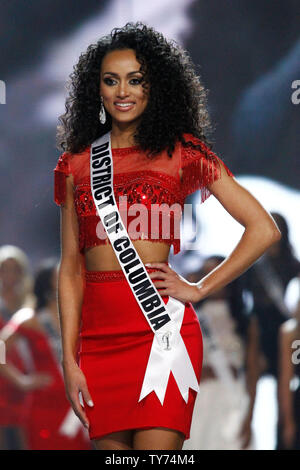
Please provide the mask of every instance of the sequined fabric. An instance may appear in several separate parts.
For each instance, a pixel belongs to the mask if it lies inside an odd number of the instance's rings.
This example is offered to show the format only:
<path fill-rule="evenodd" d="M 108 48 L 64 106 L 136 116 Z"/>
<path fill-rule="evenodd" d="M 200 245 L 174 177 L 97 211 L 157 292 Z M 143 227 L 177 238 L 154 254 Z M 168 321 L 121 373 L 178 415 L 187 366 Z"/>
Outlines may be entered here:
<path fill-rule="evenodd" d="M 144 239 L 154 242 L 163 242 L 174 246 L 174 255 L 180 251 L 180 225 L 186 197 L 198 189 L 201 191 L 201 202 L 205 201 L 210 195 L 207 185 L 220 177 L 220 163 L 223 163 L 228 175 L 234 176 L 222 160 L 206 147 L 204 143 L 190 134 L 184 134 L 185 140 L 200 146 L 202 150 L 185 147 L 178 140 L 171 160 L 164 151 L 154 160 L 150 159 L 136 146 L 120 149 L 112 149 L 114 168 L 113 184 L 116 201 L 123 221 L 132 240 L 140 240 Z M 79 249 L 81 253 L 88 248 L 103 244 L 110 244 L 94 204 L 90 186 L 90 168 L 89 164 L 90 146 L 80 154 L 71 154 L 64 152 L 60 157 L 54 170 L 54 200 L 59 206 L 65 202 L 66 192 L 66 177 L 72 173 L 74 186 L 74 203 L 79 225 Z"/>

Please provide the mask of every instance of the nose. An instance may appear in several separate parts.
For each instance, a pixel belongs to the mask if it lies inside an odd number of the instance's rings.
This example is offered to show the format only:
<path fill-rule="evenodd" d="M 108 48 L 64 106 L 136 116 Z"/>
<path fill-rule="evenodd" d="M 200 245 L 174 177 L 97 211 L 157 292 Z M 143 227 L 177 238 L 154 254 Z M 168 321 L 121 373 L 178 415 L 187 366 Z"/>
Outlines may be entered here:
<path fill-rule="evenodd" d="M 118 87 L 117 93 L 117 97 L 124 98 L 128 96 L 128 92 L 127 85 L 125 81 L 120 81 L 120 83 Z"/>

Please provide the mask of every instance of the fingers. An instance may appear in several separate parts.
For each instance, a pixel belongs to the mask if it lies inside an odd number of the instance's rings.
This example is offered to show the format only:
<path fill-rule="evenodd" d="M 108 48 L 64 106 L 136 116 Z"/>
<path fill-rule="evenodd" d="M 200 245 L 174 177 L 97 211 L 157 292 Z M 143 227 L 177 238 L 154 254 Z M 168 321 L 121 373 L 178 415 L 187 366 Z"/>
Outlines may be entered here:
<path fill-rule="evenodd" d="M 89 422 L 85 412 L 83 408 L 80 403 L 79 398 L 78 391 L 74 392 L 73 391 L 70 395 L 69 400 L 72 406 L 73 410 L 76 415 L 87 429 L 89 428 Z"/>
<path fill-rule="evenodd" d="M 164 295 L 171 295 L 171 286 L 167 283 L 163 281 L 161 282 L 155 282 L 155 284 L 154 284 L 157 289 L 157 290 L 159 293 L 160 294 L 164 293 Z"/>
<path fill-rule="evenodd" d="M 149 272 L 149 277 L 153 280 L 155 281 L 154 284 L 158 291 L 161 296 L 166 296 L 175 294 L 174 293 L 174 286 L 173 284 L 174 278 L 172 275 L 173 271 L 171 269 L 170 272 L 163 272 L 157 271 L 150 273 Z M 154 263 L 157 264 L 161 264 L 159 263 Z M 151 265 L 152 267 L 152 262 Z"/>
<path fill-rule="evenodd" d="M 169 276 L 169 274 L 164 272 L 156 271 L 154 272 L 148 273 L 150 278 L 153 279 L 167 279 Z"/>
<path fill-rule="evenodd" d="M 162 270 L 160 271 L 155 271 L 148 274 L 151 279 L 155 280 L 159 279 L 160 281 L 154 282 L 155 287 L 158 288 L 158 291 L 161 296 L 168 296 L 173 297 L 179 300 L 184 302 L 189 301 L 190 295 L 191 297 L 190 290 L 188 293 L 187 290 L 186 281 L 182 278 L 173 270 L 169 266 L 164 263 L 158 263 L 146 263 L 145 266 Z M 190 289 L 190 286 L 187 287 Z"/>
<path fill-rule="evenodd" d="M 159 289 L 159 294 L 162 296 L 169 296 L 171 295 L 169 289 L 167 288 L 163 289 Z"/>
<path fill-rule="evenodd" d="M 146 263 L 145 266 L 153 268 L 161 269 L 163 271 L 167 273 L 172 271 L 170 267 L 165 263 L 161 263 L 159 262 L 157 263 Z"/>
<path fill-rule="evenodd" d="M 167 282 L 166 280 L 161 280 L 163 281 L 155 281 L 154 285 L 155 285 L 156 288 L 164 287 L 168 287 Z"/>
<path fill-rule="evenodd" d="M 81 387 L 81 391 L 83 399 L 88 405 L 88 406 L 93 407 L 94 405 L 94 403 L 93 402 L 87 386 L 88 385 L 84 384 Z"/>

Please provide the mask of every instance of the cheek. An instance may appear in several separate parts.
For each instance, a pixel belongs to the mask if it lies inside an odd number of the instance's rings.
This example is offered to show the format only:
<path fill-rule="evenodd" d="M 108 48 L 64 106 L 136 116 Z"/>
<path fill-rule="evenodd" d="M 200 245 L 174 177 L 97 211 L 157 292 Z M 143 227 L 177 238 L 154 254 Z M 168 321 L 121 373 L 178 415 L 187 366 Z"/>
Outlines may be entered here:
<path fill-rule="evenodd" d="M 139 97 L 140 103 L 144 106 L 146 106 L 148 102 L 149 97 L 148 96 L 144 91 L 141 91 L 139 94 L 138 99 Z"/>
<path fill-rule="evenodd" d="M 102 95 L 104 99 L 108 100 L 112 98 L 113 96 L 113 91 L 112 87 L 107 86 L 103 85 L 105 86 L 102 85 L 100 89 L 100 94 Z"/>

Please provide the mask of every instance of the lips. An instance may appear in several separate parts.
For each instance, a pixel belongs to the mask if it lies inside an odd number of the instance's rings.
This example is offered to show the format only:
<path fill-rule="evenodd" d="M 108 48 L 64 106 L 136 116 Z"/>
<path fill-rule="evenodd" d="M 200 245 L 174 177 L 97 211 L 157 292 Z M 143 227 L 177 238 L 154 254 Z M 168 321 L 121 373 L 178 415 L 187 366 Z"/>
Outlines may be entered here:
<path fill-rule="evenodd" d="M 129 102 L 129 101 L 127 102 L 114 102 L 114 105 L 116 109 L 124 112 L 132 109 L 135 103 L 133 102 Z"/>

